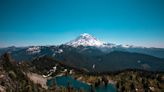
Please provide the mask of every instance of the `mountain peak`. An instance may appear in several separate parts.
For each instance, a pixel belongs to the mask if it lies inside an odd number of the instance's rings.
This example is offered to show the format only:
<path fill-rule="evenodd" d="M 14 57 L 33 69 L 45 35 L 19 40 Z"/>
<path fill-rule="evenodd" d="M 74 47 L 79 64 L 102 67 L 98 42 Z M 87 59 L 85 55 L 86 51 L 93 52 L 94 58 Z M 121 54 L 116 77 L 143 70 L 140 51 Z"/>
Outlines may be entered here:
<path fill-rule="evenodd" d="M 86 37 L 93 37 L 91 35 L 87 33 L 84 33 L 79 36 Z"/>
<path fill-rule="evenodd" d="M 79 39 L 92 40 L 97 40 L 95 37 L 87 33 L 84 33 L 82 34 L 78 37 L 76 38 Z"/>
<path fill-rule="evenodd" d="M 75 47 L 80 46 L 82 45 L 83 46 L 98 46 L 98 47 L 103 45 L 103 42 L 100 41 L 91 35 L 87 33 L 84 33 L 82 34 L 74 40 L 73 40 L 65 44 L 68 45 Z"/>

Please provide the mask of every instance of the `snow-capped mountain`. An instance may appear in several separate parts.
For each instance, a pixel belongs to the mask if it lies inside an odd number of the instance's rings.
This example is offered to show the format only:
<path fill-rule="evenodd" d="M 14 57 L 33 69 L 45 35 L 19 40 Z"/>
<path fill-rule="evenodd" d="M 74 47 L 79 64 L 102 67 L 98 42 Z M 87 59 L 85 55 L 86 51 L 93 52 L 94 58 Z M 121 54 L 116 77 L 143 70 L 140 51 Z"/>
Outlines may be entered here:
<path fill-rule="evenodd" d="M 74 40 L 71 41 L 66 43 L 65 45 L 68 45 L 73 47 L 84 46 L 91 46 L 103 48 L 114 48 L 112 47 L 117 48 L 147 48 L 145 47 L 138 46 L 128 45 L 119 45 L 111 43 L 107 43 L 99 40 L 93 36 L 87 33 L 84 33 L 82 34 Z"/>
<path fill-rule="evenodd" d="M 86 33 L 82 34 L 74 40 L 71 41 L 65 44 L 67 45 L 75 47 L 82 46 L 80 45 L 85 46 L 94 46 L 99 47 L 104 45 L 105 44 L 91 35 Z"/>
<path fill-rule="evenodd" d="M 82 34 L 74 40 L 71 41 L 65 44 L 60 45 L 56 46 L 37 46 L 19 47 L 14 47 L 4 48 L 0 49 L 0 55 L 1 55 L 6 52 L 10 52 L 12 54 L 17 58 L 20 59 L 20 55 L 22 56 L 22 60 L 25 56 L 27 59 L 32 58 L 35 56 L 39 57 L 44 55 L 56 57 L 61 54 L 70 53 L 68 52 L 74 53 L 75 50 L 80 51 L 77 53 L 81 53 L 89 55 L 94 56 L 102 54 L 107 54 L 114 51 L 119 51 L 130 52 L 141 53 L 145 54 L 150 55 L 161 58 L 164 58 L 164 49 L 160 48 L 151 48 L 141 47 L 130 45 L 119 45 L 110 43 L 106 43 L 101 41 L 97 39 L 93 36 L 89 34 L 85 33 L 83 34 Z"/>

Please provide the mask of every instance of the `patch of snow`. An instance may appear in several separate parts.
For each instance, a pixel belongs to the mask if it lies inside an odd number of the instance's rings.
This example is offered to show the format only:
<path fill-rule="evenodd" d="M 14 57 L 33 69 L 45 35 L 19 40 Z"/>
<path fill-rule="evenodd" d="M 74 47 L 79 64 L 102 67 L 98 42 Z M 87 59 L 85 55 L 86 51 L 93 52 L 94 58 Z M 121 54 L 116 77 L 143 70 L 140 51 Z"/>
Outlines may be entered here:
<path fill-rule="evenodd" d="M 71 70 L 70 69 L 69 74 L 73 74 L 73 70 Z"/>
<path fill-rule="evenodd" d="M 62 53 L 64 51 L 61 49 L 59 49 L 55 52 L 58 53 Z"/>
<path fill-rule="evenodd" d="M 140 59 L 139 61 L 138 59 L 137 63 L 141 63 Z"/>
<path fill-rule="evenodd" d="M 93 64 L 92 68 L 95 69 L 95 64 Z"/>
<path fill-rule="evenodd" d="M 66 70 L 65 68 L 63 72 L 67 72 L 67 68 Z"/>
<path fill-rule="evenodd" d="M 57 67 L 55 67 L 57 66 L 53 67 L 53 70 L 56 71 Z"/>
<path fill-rule="evenodd" d="M 126 48 L 133 48 L 135 46 L 131 45 L 120 45 L 121 47 Z"/>
<path fill-rule="evenodd" d="M 29 48 L 25 51 L 32 53 L 30 54 L 33 54 L 40 53 L 41 51 L 40 47 L 38 46 L 34 46 Z"/>
<path fill-rule="evenodd" d="M 54 57 L 56 54 L 57 53 L 53 53 L 52 56 Z"/>

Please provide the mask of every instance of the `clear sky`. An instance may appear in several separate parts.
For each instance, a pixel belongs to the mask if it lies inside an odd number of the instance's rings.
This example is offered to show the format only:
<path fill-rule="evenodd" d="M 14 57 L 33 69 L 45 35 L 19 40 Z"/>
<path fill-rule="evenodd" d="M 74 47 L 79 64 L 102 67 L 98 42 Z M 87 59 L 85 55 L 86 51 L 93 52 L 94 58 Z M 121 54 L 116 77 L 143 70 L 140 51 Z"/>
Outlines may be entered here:
<path fill-rule="evenodd" d="M 75 38 L 82 33 L 88 33 L 93 35 L 99 39 L 103 41 L 118 44 L 129 44 L 138 46 L 155 47 L 160 47 L 164 48 L 164 0 L 0 0 L 0 47 L 12 46 L 13 45 L 17 46 L 40 45 L 56 45 L 64 43 L 69 41 Z"/>

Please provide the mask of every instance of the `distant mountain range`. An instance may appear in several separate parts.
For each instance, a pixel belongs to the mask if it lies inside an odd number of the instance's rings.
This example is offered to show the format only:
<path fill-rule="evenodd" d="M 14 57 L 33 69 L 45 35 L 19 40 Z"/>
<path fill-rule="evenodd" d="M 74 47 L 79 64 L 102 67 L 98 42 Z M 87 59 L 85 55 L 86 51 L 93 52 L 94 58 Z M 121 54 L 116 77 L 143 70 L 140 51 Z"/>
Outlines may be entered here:
<path fill-rule="evenodd" d="M 38 46 L 18 47 L 14 47 L 2 48 L 0 49 L 0 53 L 1 55 L 6 52 L 10 52 L 13 57 L 18 61 L 31 61 L 38 58 L 46 56 L 52 57 L 55 59 L 68 65 L 80 68 L 83 68 L 89 71 L 96 71 L 100 72 L 109 71 L 116 71 L 124 69 L 141 69 L 153 71 L 164 71 L 164 49 L 162 48 L 152 48 L 140 47 L 129 45 L 118 45 L 110 43 L 106 43 L 101 41 L 97 39 L 91 35 L 85 33 L 83 34 L 82 34 L 74 40 L 71 41 L 66 43 L 59 46 Z"/>

